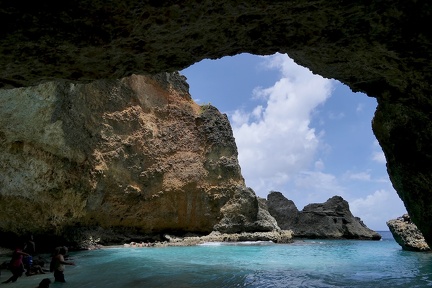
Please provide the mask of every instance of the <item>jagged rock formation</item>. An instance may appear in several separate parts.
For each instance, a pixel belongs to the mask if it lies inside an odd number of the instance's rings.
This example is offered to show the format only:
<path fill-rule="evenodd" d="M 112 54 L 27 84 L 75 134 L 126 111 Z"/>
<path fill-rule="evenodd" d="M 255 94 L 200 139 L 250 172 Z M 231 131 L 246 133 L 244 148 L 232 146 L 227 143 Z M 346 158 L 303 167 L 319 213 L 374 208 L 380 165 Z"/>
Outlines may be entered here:
<path fill-rule="evenodd" d="M 418 251 L 422 252 L 431 250 L 424 238 L 421 232 L 411 220 L 408 214 L 404 214 L 403 216 L 396 219 L 389 220 L 386 224 L 389 228 L 393 236 L 397 243 L 401 246 L 403 250 L 414 251 Z"/>
<path fill-rule="evenodd" d="M 200 106 L 192 101 L 184 77 L 176 73 L 164 73 L 149 77 L 136 75 L 120 80 L 101 80 L 87 85 L 64 82 L 50 82 L 34 87 L 0 91 L 0 220 L 0 231 L 19 234 L 25 231 L 37 234 L 74 235 L 88 227 L 101 227 L 106 229 L 154 234 L 165 232 L 176 233 L 209 233 L 215 229 L 222 232 L 270 231 L 278 227 L 260 213 L 257 199 L 253 191 L 245 186 L 237 158 L 237 149 L 228 119 L 212 106 Z"/>
<path fill-rule="evenodd" d="M 287 199 L 281 192 L 271 191 L 267 197 L 267 199 L 259 198 L 263 203 L 268 211 L 273 216 L 280 227 L 285 227 L 281 229 L 292 229 L 295 225 L 298 220 L 299 211 L 295 204 L 292 200 Z"/>
<path fill-rule="evenodd" d="M 377 99 L 379 103 L 372 127 L 386 156 L 390 178 L 413 220 L 422 232 L 427 242 L 432 245 L 432 194 L 428 192 L 432 183 L 432 123 L 430 115 L 432 104 L 429 100 L 432 88 L 428 83 L 432 77 L 432 35 L 430 14 L 432 3 L 426 0 L 412 1 L 312 1 L 308 0 L 292 1 L 198 1 L 114 1 L 82 0 L 63 2 L 28 2 L 6 0 L 0 3 L 0 85 L 4 88 L 34 85 L 47 80 L 68 79 L 84 82 L 104 78 L 120 78 L 134 73 L 153 74 L 158 72 L 179 70 L 205 58 L 214 58 L 246 52 L 258 54 L 286 53 L 298 63 L 325 77 L 338 79 L 356 91 L 361 91 Z"/>
<path fill-rule="evenodd" d="M 273 191 L 267 196 L 266 204 L 269 212 L 276 220 L 281 229 L 292 230 L 294 237 L 303 238 L 333 238 L 362 239 L 368 239 L 377 240 L 382 239 L 380 235 L 366 226 L 358 217 L 354 217 L 350 211 L 348 202 L 339 196 L 335 196 L 329 199 L 324 203 L 306 205 L 303 210 L 299 211 L 293 202 L 284 197 L 282 193 Z"/>

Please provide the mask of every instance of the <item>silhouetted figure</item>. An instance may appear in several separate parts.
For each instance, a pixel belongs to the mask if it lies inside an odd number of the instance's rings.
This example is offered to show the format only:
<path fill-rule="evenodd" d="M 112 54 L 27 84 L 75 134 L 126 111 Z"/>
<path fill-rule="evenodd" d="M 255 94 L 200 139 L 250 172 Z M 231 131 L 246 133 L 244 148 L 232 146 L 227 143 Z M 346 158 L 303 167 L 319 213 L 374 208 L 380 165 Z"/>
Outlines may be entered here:
<path fill-rule="evenodd" d="M 23 272 L 25 271 L 23 263 L 23 257 L 25 256 L 29 256 L 28 254 L 22 251 L 24 245 L 19 245 L 14 251 L 12 255 L 12 258 L 9 265 L 9 268 L 12 273 L 12 276 L 7 280 L 2 283 L 4 283 L 15 282 L 18 278 L 22 276 Z"/>
<path fill-rule="evenodd" d="M 33 260 L 33 255 L 34 257 L 36 251 L 34 239 L 33 241 L 33 235 L 30 234 L 27 239 L 25 245 L 24 249 L 23 251 L 28 254 L 29 254 L 29 256 L 25 256 L 23 260 L 24 266 L 26 270 L 26 275 L 29 276 L 34 274 L 32 274 L 33 268 L 32 270 Z"/>
<path fill-rule="evenodd" d="M 25 246 L 24 252 L 33 256 L 35 255 L 36 251 L 34 239 L 32 234 L 30 234 L 27 239 L 25 243 L 26 247 Z"/>
<path fill-rule="evenodd" d="M 50 284 L 51 284 L 51 280 L 48 278 L 44 278 L 39 284 L 36 288 L 49 288 Z"/>

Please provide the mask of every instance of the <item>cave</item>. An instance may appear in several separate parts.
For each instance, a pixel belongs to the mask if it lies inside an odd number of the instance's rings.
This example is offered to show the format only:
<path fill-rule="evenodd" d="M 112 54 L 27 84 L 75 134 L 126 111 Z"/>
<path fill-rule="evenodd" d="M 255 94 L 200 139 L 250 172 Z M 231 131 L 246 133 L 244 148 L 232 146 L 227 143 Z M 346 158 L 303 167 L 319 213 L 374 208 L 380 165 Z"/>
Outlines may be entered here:
<path fill-rule="evenodd" d="M 250 1 L 246 2 L 232 1 L 215 2 L 211 1 L 119 1 L 113 2 L 81 0 L 70 2 L 48 1 L 44 2 L 4 1 L 0 4 L 0 88 L 6 89 L 31 86 L 50 81 L 67 79 L 79 83 L 85 83 L 100 79 L 117 79 L 134 74 L 150 75 L 165 71 L 171 72 L 183 69 L 203 59 L 213 59 L 245 52 L 260 55 L 268 55 L 278 52 L 287 54 L 297 63 L 324 77 L 337 79 L 352 89 L 376 98 L 378 105 L 373 122 L 373 130 L 386 156 L 388 173 L 394 187 L 414 222 L 423 233 L 428 244 L 432 246 L 432 198 L 429 192 L 432 180 L 432 145 L 431 102 L 428 95 L 432 89 L 429 82 L 432 72 L 430 61 L 432 55 L 430 21 L 431 3 L 425 0 L 386 2 L 376 0 L 360 1 Z"/>

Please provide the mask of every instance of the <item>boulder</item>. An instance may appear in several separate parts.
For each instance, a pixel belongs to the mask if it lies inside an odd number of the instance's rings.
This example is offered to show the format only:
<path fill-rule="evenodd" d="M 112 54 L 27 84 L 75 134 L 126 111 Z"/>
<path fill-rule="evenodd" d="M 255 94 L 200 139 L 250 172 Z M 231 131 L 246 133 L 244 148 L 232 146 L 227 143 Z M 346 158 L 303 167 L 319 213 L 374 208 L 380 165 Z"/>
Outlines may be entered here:
<path fill-rule="evenodd" d="M 280 228 L 284 230 L 293 230 L 293 237 L 302 238 L 323 238 L 338 239 L 342 238 L 349 239 L 364 239 L 377 240 L 381 239 L 381 235 L 367 227 L 358 217 L 354 217 L 350 211 L 348 202 L 339 196 L 335 196 L 329 199 L 324 203 L 308 204 L 302 211 L 298 211 L 295 205 L 292 201 L 285 198 L 282 193 L 273 191 L 267 196 L 267 206 L 270 213 L 276 220 Z"/>
<path fill-rule="evenodd" d="M 404 214 L 404 215 L 396 219 L 390 220 L 386 223 L 390 230 L 393 236 L 397 243 L 401 246 L 403 250 L 424 252 L 425 251 L 429 251 L 431 250 L 424 238 L 421 232 L 413 222 L 408 214 Z"/>

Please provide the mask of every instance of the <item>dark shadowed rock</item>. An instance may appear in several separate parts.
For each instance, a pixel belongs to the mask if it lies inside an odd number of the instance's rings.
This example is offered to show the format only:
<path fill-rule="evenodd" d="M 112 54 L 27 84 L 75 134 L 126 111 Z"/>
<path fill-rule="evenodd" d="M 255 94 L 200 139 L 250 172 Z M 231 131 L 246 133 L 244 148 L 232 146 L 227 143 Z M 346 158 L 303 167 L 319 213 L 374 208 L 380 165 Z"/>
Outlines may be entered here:
<path fill-rule="evenodd" d="M 277 221 L 280 228 L 285 230 L 292 229 L 294 237 L 305 238 L 336 238 L 359 239 L 368 239 L 377 240 L 382 239 L 380 235 L 367 227 L 358 217 L 354 217 L 350 211 L 348 202 L 339 196 L 335 196 L 329 199 L 324 203 L 316 203 L 305 206 L 303 210 L 299 212 L 293 202 L 287 199 L 279 192 L 271 192 L 267 198 L 267 206 L 270 213 Z"/>
<path fill-rule="evenodd" d="M 401 246 L 403 250 L 414 251 L 430 251 L 431 249 L 427 244 L 421 232 L 417 227 L 411 220 L 409 214 L 404 214 L 403 216 L 396 219 L 390 220 L 386 223 L 390 230 L 393 236 L 397 243 Z"/>
<path fill-rule="evenodd" d="M 257 196 L 258 202 L 258 207 L 259 207 L 257 216 L 257 220 L 255 224 L 260 226 L 261 227 L 270 227 L 272 228 L 268 230 L 278 230 L 282 229 L 278 226 L 278 224 L 276 220 L 269 212 L 266 203 L 266 199 L 258 197 Z"/>
<path fill-rule="evenodd" d="M 268 211 L 276 220 L 281 229 L 292 229 L 286 227 L 294 227 L 295 224 L 298 223 L 299 216 L 299 212 L 296 206 L 293 201 L 288 199 L 284 197 L 282 193 L 273 191 L 267 196 L 267 200 L 266 202 Z"/>

